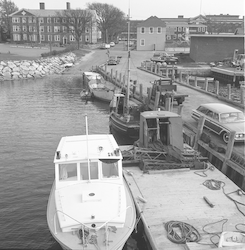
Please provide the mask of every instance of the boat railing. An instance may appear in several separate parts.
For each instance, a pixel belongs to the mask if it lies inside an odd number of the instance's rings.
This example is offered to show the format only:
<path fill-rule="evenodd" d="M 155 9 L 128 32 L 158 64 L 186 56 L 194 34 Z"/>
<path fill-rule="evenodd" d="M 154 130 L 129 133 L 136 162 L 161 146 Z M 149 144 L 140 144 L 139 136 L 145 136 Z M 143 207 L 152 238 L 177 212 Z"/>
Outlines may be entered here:
<path fill-rule="evenodd" d="M 56 218 L 58 213 L 61 213 L 66 216 L 78 223 L 82 226 L 83 234 L 84 236 L 84 230 L 85 228 L 90 229 L 97 231 L 99 231 L 101 228 L 106 227 L 106 230 L 108 225 L 107 224 L 117 217 L 121 215 L 121 214 L 129 209 L 131 209 L 133 213 L 133 207 L 131 206 L 129 206 L 127 207 L 116 216 L 113 217 L 105 222 L 99 227 L 96 228 L 88 226 L 79 221 L 62 211 L 58 210 L 57 209 L 54 215 L 54 231 L 56 235 L 57 233 L 56 222 Z M 107 229 L 106 232 L 107 234 Z M 130 226 L 129 228 L 131 228 Z"/>

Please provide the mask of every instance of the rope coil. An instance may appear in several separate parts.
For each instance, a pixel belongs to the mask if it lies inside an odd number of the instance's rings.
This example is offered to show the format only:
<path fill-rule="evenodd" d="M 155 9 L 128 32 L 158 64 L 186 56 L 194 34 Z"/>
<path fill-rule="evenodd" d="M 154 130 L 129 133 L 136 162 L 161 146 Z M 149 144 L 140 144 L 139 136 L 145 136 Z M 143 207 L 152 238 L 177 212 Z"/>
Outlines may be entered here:
<path fill-rule="evenodd" d="M 194 227 L 189 224 L 183 222 L 177 221 L 170 221 L 166 223 L 165 223 L 164 227 L 167 232 L 167 238 L 171 241 L 177 244 L 184 244 L 187 242 L 196 242 L 200 241 L 201 237 L 198 231 Z M 179 232 L 180 234 L 177 233 Z"/>

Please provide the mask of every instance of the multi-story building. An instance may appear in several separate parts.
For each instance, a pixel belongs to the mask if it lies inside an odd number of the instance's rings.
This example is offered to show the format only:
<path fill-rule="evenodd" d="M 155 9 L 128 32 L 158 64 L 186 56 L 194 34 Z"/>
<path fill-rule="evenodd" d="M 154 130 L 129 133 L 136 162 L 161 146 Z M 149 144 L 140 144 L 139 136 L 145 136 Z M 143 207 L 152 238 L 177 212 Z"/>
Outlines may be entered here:
<path fill-rule="evenodd" d="M 40 9 L 22 9 L 15 12 L 10 15 L 12 23 L 11 38 L 12 42 L 27 43 L 51 43 L 61 45 L 71 44 L 76 42 L 72 32 L 68 31 L 66 23 L 66 18 L 62 18 L 58 17 L 57 12 L 61 12 L 63 10 L 45 10 L 45 3 L 40 3 Z M 90 26 L 86 27 L 85 32 L 80 39 L 81 43 L 97 43 L 98 34 L 96 22 L 93 20 L 91 20 Z M 95 19 L 96 17 L 96 12 L 92 10 L 86 10 L 92 12 L 92 19 Z M 68 1 L 66 4 L 66 9 L 70 10 L 70 4 Z"/>
<path fill-rule="evenodd" d="M 166 26 L 164 22 L 160 19 L 155 16 L 152 16 L 147 19 L 139 24 L 137 28 L 137 50 L 164 50 L 165 46 L 166 32 Z"/>

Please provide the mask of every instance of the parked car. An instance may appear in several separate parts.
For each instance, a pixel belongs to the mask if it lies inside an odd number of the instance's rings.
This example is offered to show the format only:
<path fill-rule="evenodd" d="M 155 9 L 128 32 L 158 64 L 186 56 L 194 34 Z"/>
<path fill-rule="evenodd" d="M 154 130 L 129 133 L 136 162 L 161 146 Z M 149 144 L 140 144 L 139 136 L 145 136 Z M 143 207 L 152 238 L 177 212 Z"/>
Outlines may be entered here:
<path fill-rule="evenodd" d="M 114 47 L 115 45 L 115 43 L 114 42 L 110 42 L 110 47 Z"/>
<path fill-rule="evenodd" d="M 116 56 L 110 56 L 107 62 L 108 65 L 117 65 L 118 64 L 118 60 Z"/>
<path fill-rule="evenodd" d="M 231 130 L 236 132 L 235 138 L 235 142 L 245 141 L 245 117 L 243 112 L 237 109 L 225 104 L 217 103 L 209 103 L 207 104 L 201 104 L 196 110 L 192 110 L 191 117 L 197 121 L 199 120 L 201 116 L 205 117 L 204 127 L 217 134 L 223 137 L 223 142 L 228 143 Z"/>
<path fill-rule="evenodd" d="M 156 52 L 158 53 L 154 53 L 152 59 L 151 57 L 151 61 L 155 62 L 159 62 L 163 63 L 164 62 L 169 65 L 172 64 L 177 64 L 178 62 L 178 57 L 176 57 L 172 56 L 165 52 L 160 53 Z"/>
<path fill-rule="evenodd" d="M 103 49 L 109 49 L 110 48 L 110 44 L 104 43 L 103 43 L 100 48 Z"/>

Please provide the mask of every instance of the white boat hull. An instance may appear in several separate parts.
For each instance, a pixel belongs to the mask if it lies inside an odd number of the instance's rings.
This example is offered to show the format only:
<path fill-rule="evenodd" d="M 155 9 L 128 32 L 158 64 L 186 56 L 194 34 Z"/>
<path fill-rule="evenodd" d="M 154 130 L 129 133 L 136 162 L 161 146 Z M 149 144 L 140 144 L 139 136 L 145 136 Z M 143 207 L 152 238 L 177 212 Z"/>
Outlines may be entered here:
<path fill-rule="evenodd" d="M 92 90 L 92 94 L 94 97 L 95 98 L 102 101 L 107 102 L 109 103 L 112 99 L 114 93 L 115 92 L 110 90 L 96 89 L 92 89 L 91 92 Z"/>
<path fill-rule="evenodd" d="M 127 211 L 125 224 L 123 228 L 117 228 L 115 232 L 109 232 L 109 245 L 106 246 L 104 242 L 105 236 L 105 229 L 100 229 L 97 233 L 97 245 L 91 244 L 86 244 L 86 250 L 98 250 L 96 249 L 105 250 L 121 250 L 124 246 L 127 240 L 133 232 L 136 220 L 136 213 L 133 198 L 132 200 L 131 194 L 125 180 L 124 179 L 124 183 L 126 194 L 126 198 L 127 206 L 131 207 Z M 64 249 L 70 249 L 79 250 L 79 249 L 83 250 L 85 246 L 82 244 L 82 240 L 78 237 L 78 233 L 74 231 L 75 232 L 67 232 L 65 233 L 61 231 L 56 213 L 55 198 L 54 192 L 55 188 L 55 184 L 53 184 L 48 203 L 47 210 L 47 220 L 49 229 L 51 233 L 54 238 L 60 245 Z"/>

